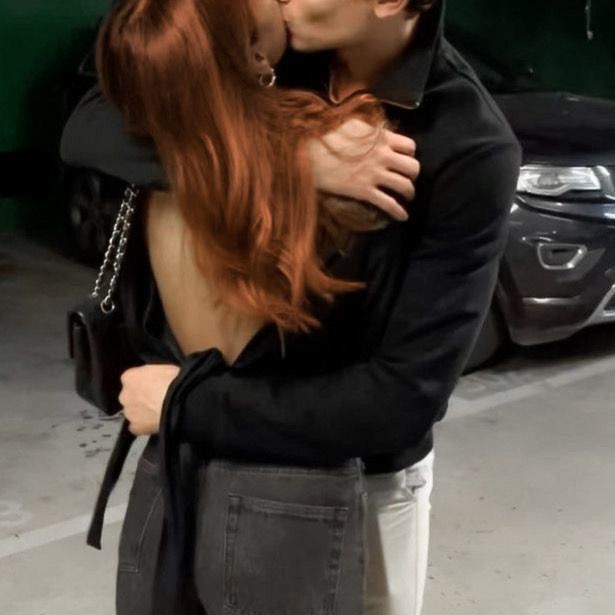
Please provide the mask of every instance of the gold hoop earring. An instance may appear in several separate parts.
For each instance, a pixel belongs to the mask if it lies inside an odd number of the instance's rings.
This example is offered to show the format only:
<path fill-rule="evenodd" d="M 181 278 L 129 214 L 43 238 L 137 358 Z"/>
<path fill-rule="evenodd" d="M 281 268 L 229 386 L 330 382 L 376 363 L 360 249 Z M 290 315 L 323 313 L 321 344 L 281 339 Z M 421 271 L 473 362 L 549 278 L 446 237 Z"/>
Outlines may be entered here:
<path fill-rule="evenodd" d="M 263 87 L 271 87 L 275 84 L 277 80 L 277 76 L 273 67 L 269 73 L 264 73 L 260 74 L 258 78 L 259 84 Z"/>

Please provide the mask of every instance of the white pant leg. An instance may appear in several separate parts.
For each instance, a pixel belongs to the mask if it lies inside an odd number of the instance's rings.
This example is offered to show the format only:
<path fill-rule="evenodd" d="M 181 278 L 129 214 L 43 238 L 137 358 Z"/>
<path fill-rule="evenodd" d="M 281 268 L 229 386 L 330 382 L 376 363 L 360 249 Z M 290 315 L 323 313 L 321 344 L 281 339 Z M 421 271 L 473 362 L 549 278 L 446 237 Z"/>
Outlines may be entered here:
<path fill-rule="evenodd" d="M 434 449 L 427 456 L 415 464 L 396 473 L 365 475 L 366 503 L 367 575 L 364 615 L 420 615 L 422 607 L 427 570 L 430 516 L 430 497 L 433 485 L 433 471 Z"/>

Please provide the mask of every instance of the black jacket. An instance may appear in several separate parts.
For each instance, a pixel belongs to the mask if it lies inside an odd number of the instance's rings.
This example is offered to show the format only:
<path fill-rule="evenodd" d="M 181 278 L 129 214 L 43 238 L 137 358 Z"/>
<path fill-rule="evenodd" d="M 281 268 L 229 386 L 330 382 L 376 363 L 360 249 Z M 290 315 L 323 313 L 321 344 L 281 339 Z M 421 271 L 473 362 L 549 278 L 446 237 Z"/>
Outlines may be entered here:
<path fill-rule="evenodd" d="M 396 471 L 422 458 L 432 447 L 432 425 L 445 415 L 449 398 L 473 347 L 492 297 L 507 236 L 507 223 L 521 162 L 521 149 L 507 122 L 471 68 L 443 36 L 444 2 L 422 16 L 416 36 L 404 54 L 371 90 L 383 101 L 389 119 L 405 134 L 415 139 L 421 168 L 416 198 L 409 206 L 410 219 L 361 236 L 347 255 L 339 254 L 329 262 L 331 272 L 345 278 L 367 281 L 368 289 L 340 297 L 331 309 L 323 310 L 323 329 L 309 336 L 286 335 L 284 348 L 274 326 L 264 326 L 251 340 L 231 368 L 216 348 L 189 355 L 165 398 L 161 434 L 165 471 L 169 480 L 178 469 L 174 442 L 192 442 L 200 455 L 287 464 L 335 465 L 350 457 L 362 457 L 366 473 Z M 167 184 L 153 147 L 145 140 L 136 141 L 123 134 L 121 119 L 95 88 L 84 98 L 65 127 L 60 154 L 68 164 L 95 168 L 147 187 L 164 188 Z M 327 86 L 326 54 L 300 58 L 289 53 L 281 68 L 283 84 L 311 86 L 321 91 Z"/>
<path fill-rule="evenodd" d="M 331 262 L 330 271 L 346 278 L 368 281 L 368 290 L 344 296 L 325 316 L 323 330 L 308 336 L 286 335 L 286 356 L 281 359 L 276 328 L 267 325 L 256 334 L 231 369 L 221 360 L 214 372 L 176 386 L 182 397 L 180 436 L 213 456 L 310 465 L 334 464 L 354 455 L 364 459 L 366 472 L 395 471 L 418 460 L 431 449 L 431 425 L 444 415 L 450 395 L 468 357 L 490 303 L 507 234 L 507 221 L 521 161 L 520 147 L 503 116 L 470 67 L 442 35 L 444 7 L 442 3 L 423 16 L 416 36 L 402 59 L 373 87 L 399 131 L 415 139 L 421 168 L 416 198 L 409 208 L 410 219 L 360 237 L 350 253 Z M 151 142 L 129 138 L 123 131 L 121 118 L 95 87 L 86 95 L 65 126 L 60 153 L 68 164 L 95 168 L 143 186 L 164 189 L 168 184 Z M 282 66 L 283 82 L 326 88 L 325 53 L 309 58 L 288 57 Z"/>

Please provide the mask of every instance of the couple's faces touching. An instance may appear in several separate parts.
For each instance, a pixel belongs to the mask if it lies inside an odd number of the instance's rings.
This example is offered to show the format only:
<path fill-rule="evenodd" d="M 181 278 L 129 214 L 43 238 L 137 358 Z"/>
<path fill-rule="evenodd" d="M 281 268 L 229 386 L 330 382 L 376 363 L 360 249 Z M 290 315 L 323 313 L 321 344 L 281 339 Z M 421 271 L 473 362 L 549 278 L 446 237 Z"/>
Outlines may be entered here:
<path fill-rule="evenodd" d="M 282 6 L 283 16 L 290 34 L 290 41 L 293 48 L 298 51 L 310 52 L 331 49 L 337 49 L 353 45 L 357 42 L 362 41 L 374 15 L 374 8 L 379 4 L 379 0 L 278 0 Z"/>
<path fill-rule="evenodd" d="M 281 58 L 289 42 L 296 51 L 310 52 L 348 47 L 364 40 L 376 20 L 397 16 L 406 10 L 409 0 L 251 0 L 258 33 L 257 40 L 253 48 L 260 56 L 264 56 L 270 66 L 274 66 Z"/>

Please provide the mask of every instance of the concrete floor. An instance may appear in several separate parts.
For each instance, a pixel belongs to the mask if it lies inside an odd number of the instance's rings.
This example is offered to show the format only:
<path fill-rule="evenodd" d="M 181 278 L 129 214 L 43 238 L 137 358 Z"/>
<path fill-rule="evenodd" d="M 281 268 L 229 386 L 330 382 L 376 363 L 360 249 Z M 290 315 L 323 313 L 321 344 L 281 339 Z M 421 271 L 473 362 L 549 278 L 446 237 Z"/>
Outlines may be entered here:
<path fill-rule="evenodd" d="M 588 330 L 564 342 L 532 349 L 517 349 L 497 366 L 462 378 L 455 392 L 447 417 L 437 426 L 435 482 L 432 500 L 432 539 L 424 615 L 609 615 L 615 612 L 615 450 L 615 326 Z M 17 234 L 0 234 L 0 571 L 0 615 L 113 615 L 116 549 L 128 491 L 142 443 L 135 447 L 108 509 L 101 553 L 85 545 L 85 534 L 98 485 L 119 422 L 103 419 L 72 392 L 72 368 L 67 355 L 64 318 L 66 309 L 90 290 L 94 272 L 67 260 L 42 243 Z"/>

